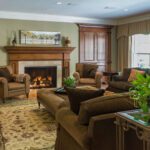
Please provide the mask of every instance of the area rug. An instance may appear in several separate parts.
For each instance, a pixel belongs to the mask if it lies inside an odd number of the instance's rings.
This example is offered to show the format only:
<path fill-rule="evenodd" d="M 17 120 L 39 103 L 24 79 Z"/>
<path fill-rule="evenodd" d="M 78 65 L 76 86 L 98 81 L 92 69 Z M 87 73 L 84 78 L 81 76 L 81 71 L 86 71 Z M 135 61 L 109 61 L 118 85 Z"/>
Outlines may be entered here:
<path fill-rule="evenodd" d="M 56 137 L 56 124 L 54 119 L 44 108 L 38 109 L 38 105 L 30 101 L 26 101 L 21 104 L 17 105 L 17 104 L 13 106 L 8 104 L 0 105 L 0 124 L 1 128 L 2 140 L 5 146 L 5 150 L 53 150 Z M 29 103 L 31 102 L 32 104 Z"/>

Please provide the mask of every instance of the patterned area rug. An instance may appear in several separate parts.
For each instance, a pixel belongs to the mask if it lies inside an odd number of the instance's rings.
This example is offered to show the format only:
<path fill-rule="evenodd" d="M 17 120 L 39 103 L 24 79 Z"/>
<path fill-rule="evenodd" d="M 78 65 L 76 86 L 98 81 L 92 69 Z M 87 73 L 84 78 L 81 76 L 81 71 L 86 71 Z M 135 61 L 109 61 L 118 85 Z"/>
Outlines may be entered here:
<path fill-rule="evenodd" d="M 3 142 L 5 146 L 5 150 L 53 150 L 56 137 L 56 124 L 54 118 L 43 108 L 42 107 L 39 111 L 36 101 L 24 100 L 23 99 L 20 103 L 18 102 L 13 105 L 8 103 L 3 105 L 0 105 L 0 119 L 1 131 L 3 139 Z"/>

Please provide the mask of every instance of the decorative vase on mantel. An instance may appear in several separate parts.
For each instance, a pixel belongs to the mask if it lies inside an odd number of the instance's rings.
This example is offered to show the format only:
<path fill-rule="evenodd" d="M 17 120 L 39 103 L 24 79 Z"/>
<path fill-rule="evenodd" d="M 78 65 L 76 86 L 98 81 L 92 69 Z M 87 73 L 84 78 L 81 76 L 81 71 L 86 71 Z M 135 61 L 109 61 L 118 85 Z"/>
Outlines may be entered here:
<path fill-rule="evenodd" d="M 71 40 L 70 42 L 69 37 L 65 37 L 65 41 L 64 42 L 66 47 L 69 47 L 71 43 Z"/>

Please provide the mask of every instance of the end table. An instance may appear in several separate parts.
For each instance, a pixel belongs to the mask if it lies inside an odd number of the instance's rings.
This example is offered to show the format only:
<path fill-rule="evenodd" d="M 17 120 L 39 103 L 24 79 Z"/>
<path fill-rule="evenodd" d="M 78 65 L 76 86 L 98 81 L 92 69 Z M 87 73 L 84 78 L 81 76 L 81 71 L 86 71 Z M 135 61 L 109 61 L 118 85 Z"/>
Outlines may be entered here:
<path fill-rule="evenodd" d="M 118 75 L 118 72 L 103 72 L 103 75 L 106 76 L 110 77 L 110 80 L 111 82 L 114 75 Z"/>
<path fill-rule="evenodd" d="M 136 134 L 138 138 L 138 139 L 143 141 L 143 150 L 150 150 L 150 123 L 145 123 L 144 121 L 135 119 L 132 114 L 139 113 L 139 110 L 133 110 L 129 111 L 121 112 L 116 113 L 116 130 L 117 134 L 116 136 L 117 140 L 116 138 L 117 144 L 117 150 L 124 150 L 125 145 L 124 140 L 125 140 L 124 133 L 130 129 L 133 129 Z"/>

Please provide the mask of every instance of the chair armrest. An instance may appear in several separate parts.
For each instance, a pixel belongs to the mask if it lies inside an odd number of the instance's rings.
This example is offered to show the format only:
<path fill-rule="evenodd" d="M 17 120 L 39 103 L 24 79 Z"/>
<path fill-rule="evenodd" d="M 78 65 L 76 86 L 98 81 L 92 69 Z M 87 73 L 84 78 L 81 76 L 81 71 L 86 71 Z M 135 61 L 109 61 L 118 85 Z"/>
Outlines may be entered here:
<path fill-rule="evenodd" d="M 3 98 L 8 96 L 8 82 L 6 78 L 2 77 L 0 77 L 0 97 Z"/>
<path fill-rule="evenodd" d="M 97 131 L 102 132 L 103 132 L 104 128 L 105 130 L 109 127 L 104 123 L 108 122 L 110 123 L 110 121 L 113 125 L 115 118 L 115 113 L 109 113 L 107 114 L 100 115 L 94 116 L 90 119 L 90 120 L 88 128 L 88 134 L 89 138 L 93 138 L 95 135 Z M 102 129 L 99 131 L 98 128 Z M 108 124 L 110 125 L 112 124 Z"/>
<path fill-rule="evenodd" d="M 16 83 L 17 82 L 21 82 L 24 83 L 22 82 L 26 83 L 25 82 L 30 80 L 30 76 L 27 74 L 14 74 L 12 75 Z"/>
<path fill-rule="evenodd" d="M 97 71 L 95 75 L 95 77 L 96 87 L 99 88 L 101 87 L 101 83 L 102 73 L 101 73 Z"/>
<path fill-rule="evenodd" d="M 73 76 L 77 82 L 78 81 L 80 80 L 80 74 L 78 72 L 74 72 L 73 75 Z"/>
<path fill-rule="evenodd" d="M 116 127 L 114 123 L 115 119 L 115 114 L 111 113 L 109 114 L 107 114 L 95 116 L 90 119 L 90 122 L 88 128 L 88 140 L 92 143 L 91 147 L 93 148 L 97 147 L 96 148 L 100 147 L 103 150 L 112 148 L 110 149 L 115 150 L 116 150 Z M 98 150 L 97 148 L 96 150 Z"/>
<path fill-rule="evenodd" d="M 6 84 L 4 85 L 8 84 L 8 82 L 6 78 L 2 77 L 0 77 L 0 84 L 4 84 L 2 85 Z"/>
<path fill-rule="evenodd" d="M 58 110 L 55 117 L 59 127 L 61 128 L 61 127 L 65 129 L 68 134 L 82 147 L 84 148 L 87 144 L 86 142 L 87 134 L 87 126 L 83 125 L 81 125 L 78 121 L 78 116 L 69 109 L 71 108 L 66 107 L 64 108 L 62 108 Z"/>
<path fill-rule="evenodd" d="M 25 89 L 26 93 L 29 93 L 30 89 L 30 76 L 27 74 L 13 74 L 13 76 L 16 82 L 24 83 L 25 85 Z"/>

